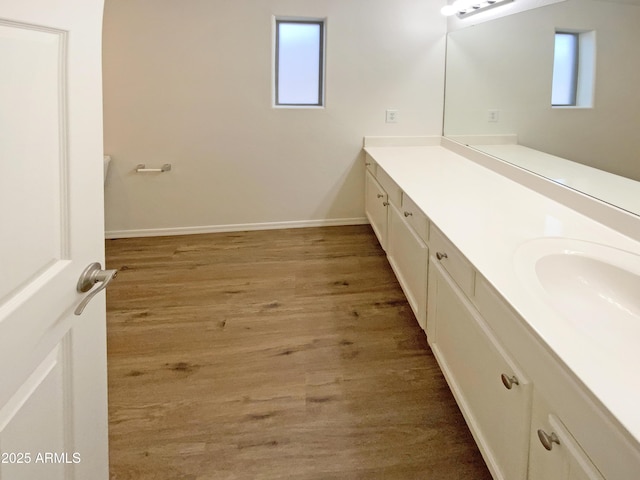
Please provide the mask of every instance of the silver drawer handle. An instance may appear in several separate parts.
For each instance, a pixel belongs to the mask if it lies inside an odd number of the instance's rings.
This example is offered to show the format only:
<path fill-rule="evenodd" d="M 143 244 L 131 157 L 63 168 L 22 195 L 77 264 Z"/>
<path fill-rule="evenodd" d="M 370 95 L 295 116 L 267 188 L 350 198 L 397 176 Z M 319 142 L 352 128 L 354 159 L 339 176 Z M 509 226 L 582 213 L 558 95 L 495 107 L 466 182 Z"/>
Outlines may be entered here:
<path fill-rule="evenodd" d="M 444 252 L 436 252 L 436 256 L 438 260 L 442 260 L 444 258 L 448 258 L 447 254 Z"/>
<path fill-rule="evenodd" d="M 404 216 L 407 217 L 414 215 L 411 213 L 413 212 L 404 211 Z"/>
<path fill-rule="evenodd" d="M 369 162 L 365 162 L 366 167 L 367 166 L 370 166 L 372 164 Z"/>
<path fill-rule="evenodd" d="M 387 201 L 383 202 L 383 206 L 385 206 L 385 207 L 389 205 L 389 202 L 385 202 Z"/>
<path fill-rule="evenodd" d="M 553 447 L 553 443 L 560 444 L 560 442 L 556 434 L 557 433 L 552 432 L 551 435 L 547 434 L 544 430 L 538 428 L 537 433 L 540 441 L 546 450 L 551 451 Z"/>
<path fill-rule="evenodd" d="M 383 198 L 384 196 L 384 194 L 377 194 L 377 198 Z"/>
<path fill-rule="evenodd" d="M 75 315 L 81 315 L 87 304 L 101 291 L 105 289 L 108 285 L 117 275 L 117 270 L 101 270 L 101 263 L 95 262 L 88 265 L 82 273 L 78 281 L 76 288 L 77 292 L 82 293 L 88 292 L 97 283 L 102 283 L 99 287 L 89 293 L 81 302 L 77 307 L 74 312 Z"/>
<path fill-rule="evenodd" d="M 510 377 L 505 374 L 502 374 L 501 377 L 502 382 L 505 387 L 509 390 L 513 389 L 513 385 L 519 385 L 519 381 L 515 375 Z"/>

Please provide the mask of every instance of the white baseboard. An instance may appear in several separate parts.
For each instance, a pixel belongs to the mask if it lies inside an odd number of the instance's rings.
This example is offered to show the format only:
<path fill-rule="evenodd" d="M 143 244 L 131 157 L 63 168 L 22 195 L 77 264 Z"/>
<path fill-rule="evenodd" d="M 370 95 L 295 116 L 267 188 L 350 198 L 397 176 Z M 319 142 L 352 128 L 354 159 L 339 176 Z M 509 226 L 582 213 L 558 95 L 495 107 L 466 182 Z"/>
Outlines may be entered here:
<path fill-rule="evenodd" d="M 358 225 L 369 224 L 367 217 L 358 217 L 356 218 L 348 218 L 313 220 L 259 223 L 243 224 L 218 225 L 153 229 L 119 230 L 105 231 L 105 239 L 144 237 L 165 236 L 197 234 L 248 231 L 261 230 L 316 227 Z"/>

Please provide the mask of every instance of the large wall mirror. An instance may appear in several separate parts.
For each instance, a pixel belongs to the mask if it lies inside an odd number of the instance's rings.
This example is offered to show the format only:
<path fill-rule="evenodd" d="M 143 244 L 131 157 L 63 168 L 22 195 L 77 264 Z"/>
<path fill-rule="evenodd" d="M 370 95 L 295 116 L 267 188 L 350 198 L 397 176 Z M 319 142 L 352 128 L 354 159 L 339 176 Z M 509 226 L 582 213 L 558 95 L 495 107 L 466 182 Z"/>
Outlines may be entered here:
<path fill-rule="evenodd" d="M 448 33 L 444 135 L 634 213 L 640 216 L 640 46 L 640 0 L 568 0 L 506 16 Z M 577 79 L 569 82 L 577 91 L 577 106 L 552 105 L 554 75 L 559 76 L 557 65 L 554 73 L 554 54 L 559 59 L 557 33 L 574 33 L 577 53 L 572 67 Z"/>

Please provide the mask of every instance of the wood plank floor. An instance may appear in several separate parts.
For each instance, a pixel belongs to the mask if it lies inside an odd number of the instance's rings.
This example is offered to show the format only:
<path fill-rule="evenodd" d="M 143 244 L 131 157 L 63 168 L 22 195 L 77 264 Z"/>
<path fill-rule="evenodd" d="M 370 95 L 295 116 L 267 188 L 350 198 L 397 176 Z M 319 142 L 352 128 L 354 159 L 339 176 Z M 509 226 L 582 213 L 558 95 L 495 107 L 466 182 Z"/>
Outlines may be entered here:
<path fill-rule="evenodd" d="M 369 226 L 356 226 L 114 240 L 107 240 L 107 267 L 121 271 L 108 290 L 108 333 L 110 464 L 111 480 L 300 479 L 382 479 L 487 480 L 491 478 L 421 331 Z"/>

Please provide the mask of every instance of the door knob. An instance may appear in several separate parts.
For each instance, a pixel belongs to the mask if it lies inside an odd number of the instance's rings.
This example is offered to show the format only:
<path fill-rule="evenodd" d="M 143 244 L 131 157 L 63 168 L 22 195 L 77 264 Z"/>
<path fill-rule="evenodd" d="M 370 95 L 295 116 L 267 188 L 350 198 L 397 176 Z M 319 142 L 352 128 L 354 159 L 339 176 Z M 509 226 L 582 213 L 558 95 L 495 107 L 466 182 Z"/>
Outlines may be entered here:
<path fill-rule="evenodd" d="M 87 266 L 80 276 L 76 288 L 76 290 L 80 293 L 88 292 L 96 283 L 102 283 L 99 287 L 88 294 L 77 307 L 74 312 L 75 315 L 81 315 L 86 306 L 96 294 L 105 289 L 108 285 L 117 275 L 117 270 L 102 270 L 100 263 L 94 262 Z"/>

